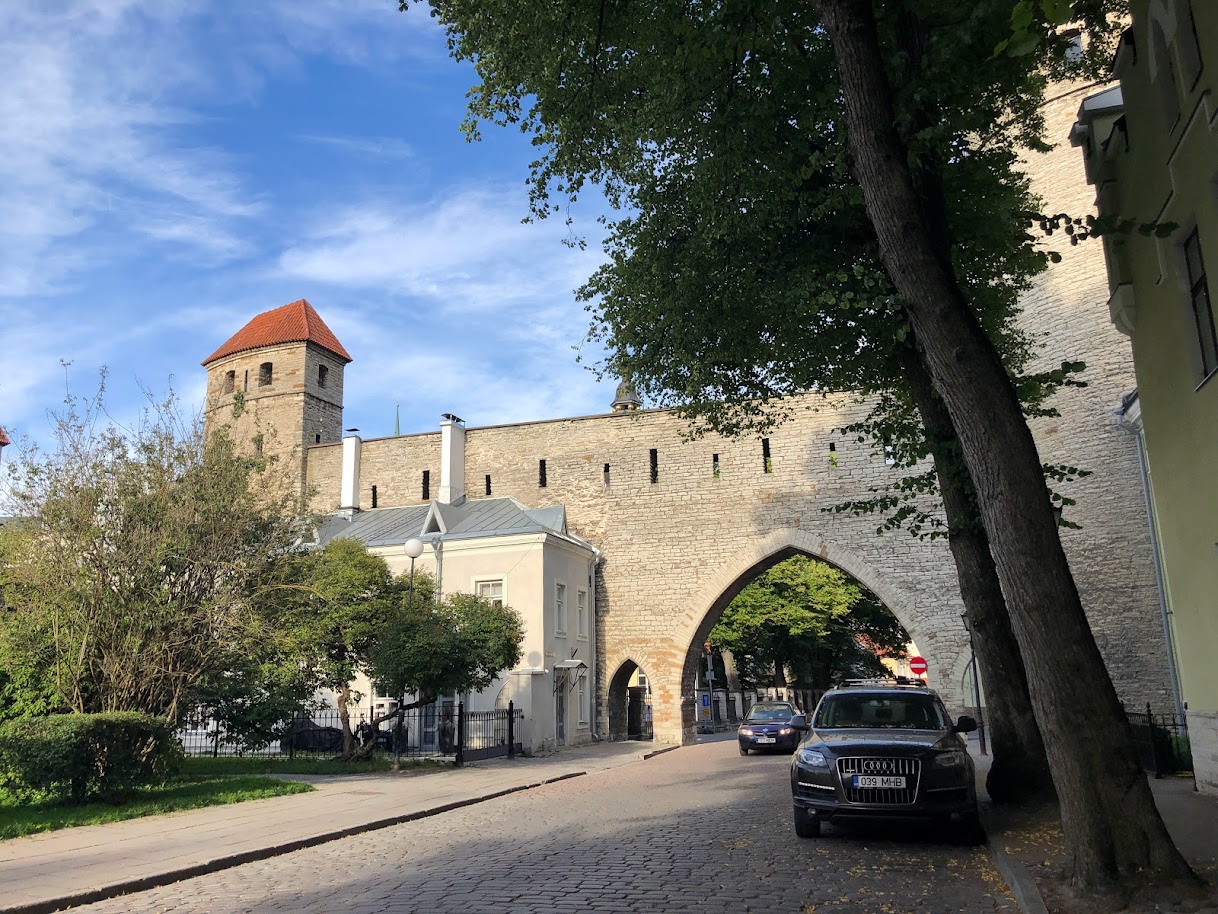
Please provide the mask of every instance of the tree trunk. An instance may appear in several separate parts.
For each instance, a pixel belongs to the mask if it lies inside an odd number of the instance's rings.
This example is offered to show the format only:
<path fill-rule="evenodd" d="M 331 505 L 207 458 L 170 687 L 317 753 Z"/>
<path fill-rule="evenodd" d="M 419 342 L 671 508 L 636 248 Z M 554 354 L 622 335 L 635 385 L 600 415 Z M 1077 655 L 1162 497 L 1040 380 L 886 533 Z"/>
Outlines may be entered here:
<path fill-rule="evenodd" d="M 980 676 L 987 697 L 986 720 L 993 760 L 986 781 L 987 791 L 995 803 L 1051 799 L 1053 788 L 1044 743 L 1033 713 L 1026 672 L 1012 626 L 985 531 L 977 509 L 973 489 L 959 451 L 959 443 L 944 404 L 933 389 L 931 378 L 914 349 L 906 348 L 904 357 L 906 378 L 931 449 L 949 530 L 948 538 L 972 632 Z"/>
<path fill-rule="evenodd" d="M 1032 704 L 1047 746 L 1071 863 L 1071 880 L 1076 887 L 1133 886 L 1134 881 L 1196 879 L 1162 824 L 1137 756 L 1130 729 L 1087 622 L 1058 535 L 1038 453 L 1001 359 L 974 315 L 949 263 L 937 257 L 911 177 L 907 151 L 897 133 L 893 94 L 887 78 L 870 0 L 816 0 L 832 45 L 843 91 L 848 147 L 887 272 L 902 297 L 931 374 L 959 436 L 1032 690 Z"/>
<path fill-rule="evenodd" d="M 734 656 L 731 651 L 721 649 L 720 653 L 724 663 L 726 686 L 730 694 L 735 694 L 741 692 L 741 685 L 738 671 L 735 664 Z"/>
<path fill-rule="evenodd" d="M 350 723 L 350 714 L 348 706 L 351 691 L 349 684 L 343 684 L 338 691 L 337 701 L 343 740 L 343 757 L 349 757 L 352 753 L 355 741 Z"/>

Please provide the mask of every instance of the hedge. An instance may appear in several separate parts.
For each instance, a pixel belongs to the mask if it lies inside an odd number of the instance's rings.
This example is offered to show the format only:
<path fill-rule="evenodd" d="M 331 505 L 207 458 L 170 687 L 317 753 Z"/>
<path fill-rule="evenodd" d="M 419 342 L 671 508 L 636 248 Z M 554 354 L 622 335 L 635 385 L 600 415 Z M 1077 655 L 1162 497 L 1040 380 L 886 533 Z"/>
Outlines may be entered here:
<path fill-rule="evenodd" d="M 164 782 L 179 766 L 183 751 L 165 721 L 137 712 L 97 714 L 70 714 L 18 719 L 0 726 L 0 787 L 19 802 L 46 800 L 80 803 L 92 800 L 120 802 L 139 787 Z"/>

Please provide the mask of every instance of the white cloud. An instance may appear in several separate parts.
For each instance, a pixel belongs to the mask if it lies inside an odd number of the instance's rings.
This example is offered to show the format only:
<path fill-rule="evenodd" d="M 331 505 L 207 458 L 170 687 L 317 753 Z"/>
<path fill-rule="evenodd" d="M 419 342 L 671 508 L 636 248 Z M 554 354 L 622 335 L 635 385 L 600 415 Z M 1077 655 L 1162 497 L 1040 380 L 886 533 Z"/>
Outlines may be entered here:
<path fill-rule="evenodd" d="M 399 138 L 389 137 L 322 136 L 316 135 L 303 135 L 299 139 L 311 143 L 330 146 L 365 157 L 390 160 L 408 160 L 416 157 L 416 152 L 412 146 Z"/>
<path fill-rule="evenodd" d="M 558 296 L 573 303 L 572 291 L 600 262 L 601 254 L 568 248 L 561 243 L 567 229 L 556 220 L 524 225 L 520 220 L 527 210 L 523 192 L 476 188 L 451 191 L 448 196 L 421 203 L 385 202 L 339 207 L 314 213 L 306 223 L 319 227 L 288 246 L 279 259 L 280 274 L 308 282 L 358 289 L 375 289 L 429 300 L 448 313 L 479 313 Z"/>

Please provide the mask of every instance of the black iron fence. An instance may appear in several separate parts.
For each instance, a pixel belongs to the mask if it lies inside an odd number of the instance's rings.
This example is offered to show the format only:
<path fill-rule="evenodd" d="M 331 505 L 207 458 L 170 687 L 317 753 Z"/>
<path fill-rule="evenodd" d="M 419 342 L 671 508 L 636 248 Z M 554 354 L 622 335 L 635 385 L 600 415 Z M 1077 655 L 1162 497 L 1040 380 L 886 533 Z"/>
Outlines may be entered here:
<path fill-rule="evenodd" d="M 1127 712 L 1137 748 L 1144 769 L 1158 778 L 1173 774 L 1191 772 L 1193 768 L 1187 723 L 1173 714 L 1155 715 L 1149 703 L 1144 712 Z"/>
<path fill-rule="evenodd" d="M 368 707 L 351 707 L 347 714 L 351 744 L 362 748 L 372 743 L 371 753 L 403 758 L 453 758 L 455 762 L 523 753 L 523 713 L 510 703 L 507 709 L 467 712 L 461 702 L 444 701 L 409 709 L 400 709 L 386 717 L 383 706 L 370 716 Z M 261 726 L 226 724 L 205 709 L 197 709 L 188 716 L 178 737 L 186 753 L 193 756 L 283 758 L 326 758 L 340 756 L 345 753 L 343 720 L 338 709 L 300 710 L 290 718 Z"/>

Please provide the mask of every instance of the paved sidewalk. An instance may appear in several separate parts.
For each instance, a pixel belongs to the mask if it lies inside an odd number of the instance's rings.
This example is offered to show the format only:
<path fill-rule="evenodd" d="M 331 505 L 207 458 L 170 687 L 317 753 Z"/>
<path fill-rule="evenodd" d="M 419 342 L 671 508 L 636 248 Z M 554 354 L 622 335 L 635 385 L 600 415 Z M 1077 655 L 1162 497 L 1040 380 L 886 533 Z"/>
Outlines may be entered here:
<path fill-rule="evenodd" d="M 1194 869 L 1211 885 L 1218 884 L 1218 798 L 1198 793 L 1191 778 L 1171 777 L 1149 780 L 1156 804 L 1167 828 L 1181 853 Z M 1018 859 L 1003 850 L 1002 817 L 987 816 L 987 826 L 990 830 L 990 849 L 1001 873 L 1014 894 L 1023 914 L 1041 914 L 1048 910 L 1032 874 Z M 983 813 L 987 808 L 984 790 L 984 783 L 990 759 L 976 756 L 976 745 L 969 745 L 977 764 L 978 794 L 982 799 Z M 1218 914 L 1218 907 L 1197 908 L 1196 914 Z"/>
<path fill-rule="evenodd" d="M 604 743 L 570 749 L 541 758 L 482 761 L 465 767 L 414 774 L 410 772 L 299 778 L 315 784 L 315 792 L 65 830 L 0 841 L 0 914 L 47 912 L 169 883 L 362 832 L 393 825 L 550 782 L 636 762 L 672 747 L 646 743 Z"/>

